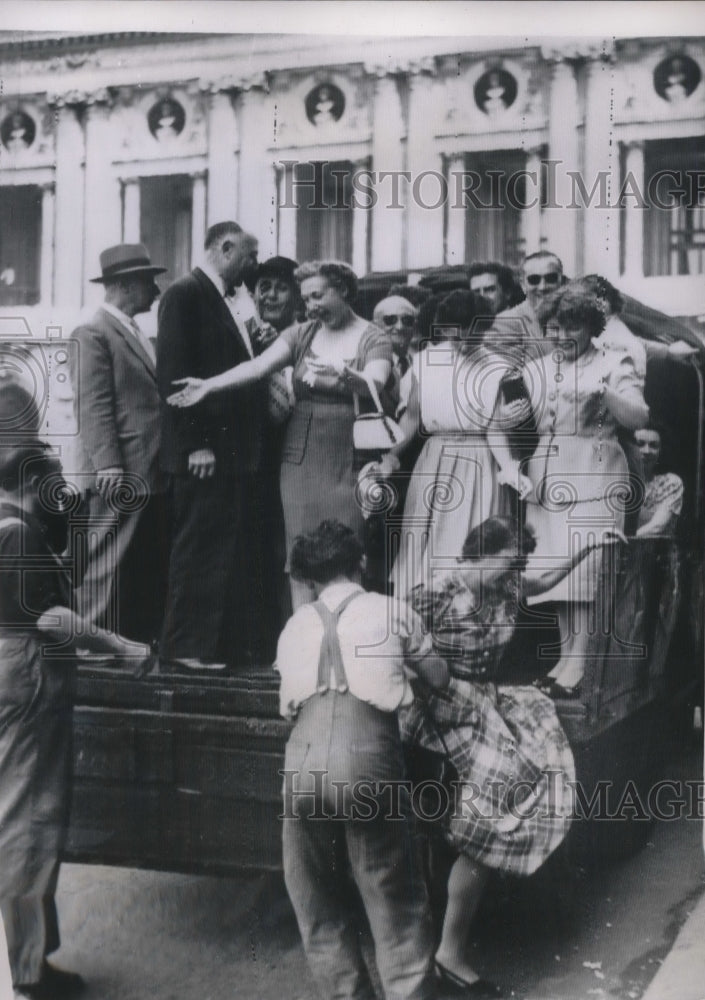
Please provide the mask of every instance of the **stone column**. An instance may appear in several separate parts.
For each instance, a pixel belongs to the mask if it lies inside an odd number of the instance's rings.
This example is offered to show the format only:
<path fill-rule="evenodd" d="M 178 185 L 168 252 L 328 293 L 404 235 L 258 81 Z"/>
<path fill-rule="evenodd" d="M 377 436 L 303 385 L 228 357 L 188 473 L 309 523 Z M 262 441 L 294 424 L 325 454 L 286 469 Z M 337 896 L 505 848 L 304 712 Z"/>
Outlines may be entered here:
<path fill-rule="evenodd" d="M 238 169 L 237 152 L 239 148 L 239 126 L 238 119 L 233 103 L 232 92 L 216 92 L 211 95 L 208 116 L 208 169 L 207 226 L 226 220 L 237 220 L 238 202 Z"/>
<path fill-rule="evenodd" d="M 138 243 L 141 239 L 140 191 L 139 177 L 122 178 L 123 196 L 123 238 L 126 243 Z"/>
<path fill-rule="evenodd" d="M 369 236 L 370 210 L 363 205 L 364 199 L 360 197 L 355 199 L 353 206 L 352 237 L 352 268 L 359 277 L 366 274 L 369 268 L 368 242 Z M 368 160 L 361 163 L 353 164 L 353 170 L 367 168 Z"/>
<path fill-rule="evenodd" d="M 296 207 L 290 206 L 285 208 L 281 206 L 291 181 L 286 175 L 286 171 L 291 170 L 291 167 L 280 167 L 276 173 L 277 185 L 277 253 L 295 260 L 297 247 L 296 240 L 297 214 Z"/>
<path fill-rule="evenodd" d="M 577 274 L 577 240 L 579 208 L 570 208 L 572 192 L 572 183 L 567 171 L 580 171 L 579 141 L 579 115 L 577 83 L 573 64 L 569 59 L 558 57 L 553 60 L 549 105 L 548 180 L 547 199 L 540 225 L 546 240 L 546 248 L 556 253 L 563 263 L 565 274 L 573 275 Z M 539 248 L 539 233 L 532 233 L 532 238 L 527 237 L 526 249 L 529 254 Z M 601 109 L 603 117 L 607 116 L 608 104 Z"/>
<path fill-rule="evenodd" d="M 542 229 L 541 200 L 541 148 L 534 148 L 527 151 L 526 171 L 532 176 L 527 178 L 528 205 L 523 209 L 521 217 L 522 225 L 522 235 L 524 242 L 524 250 L 525 256 L 541 249 Z M 554 242 L 554 232 L 549 228 L 549 247 L 553 248 Z M 531 179 L 536 177 L 536 183 Z"/>
<path fill-rule="evenodd" d="M 191 256 L 192 262 L 202 257 L 206 230 L 206 171 L 201 170 L 192 174 L 192 205 L 191 228 Z"/>
<path fill-rule="evenodd" d="M 84 295 L 87 303 L 100 303 L 102 296 L 101 288 L 87 281 L 97 272 L 100 251 L 108 247 L 121 241 L 121 209 L 120 186 L 112 166 L 112 147 L 114 132 L 110 117 L 111 106 L 107 97 L 101 94 L 94 97 L 86 110 L 85 217 Z"/>
<path fill-rule="evenodd" d="M 262 164 L 262 219 L 258 233 L 259 239 L 259 260 L 265 260 L 277 253 L 278 234 L 277 229 L 278 225 L 277 216 L 278 212 L 277 203 L 278 190 L 277 185 L 277 173 L 275 163 L 267 157 Z"/>
<path fill-rule="evenodd" d="M 589 202 L 583 210 L 584 224 L 584 257 L 580 271 L 584 273 L 598 273 L 613 281 L 619 278 L 619 209 L 611 205 L 619 189 L 619 164 L 618 145 L 612 142 L 610 109 L 614 98 L 611 63 L 605 59 L 595 57 L 587 64 L 587 78 L 585 124 L 585 147 L 583 179 Z"/>
<path fill-rule="evenodd" d="M 643 277 L 644 209 L 640 207 L 635 197 L 625 197 L 624 256 L 624 274 L 630 278 Z M 632 142 L 627 145 L 625 163 L 625 176 L 631 175 L 635 182 L 634 187 L 640 192 L 644 192 L 644 142 Z"/>
<path fill-rule="evenodd" d="M 371 217 L 371 270 L 376 271 L 395 270 L 403 267 L 405 248 L 404 214 L 408 193 L 408 185 L 401 179 L 394 178 L 405 169 L 405 144 L 406 130 L 401 101 L 400 89 L 402 78 L 396 75 L 386 75 L 383 70 L 372 70 L 379 74 L 375 84 L 372 159 L 372 169 L 377 176 L 373 187 L 377 194 L 377 201 L 366 214 Z M 362 195 L 356 195 L 358 200 L 367 201 Z M 380 173 L 388 173 L 393 176 L 380 177 Z"/>
<path fill-rule="evenodd" d="M 55 183 L 56 187 L 55 225 L 60 245 L 55 259 L 54 276 L 54 303 L 59 306 L 75 307 L 81 304 L 82 296 L 85 216 L 84 197 L 84 176 L 83 161 L 85 149 L 85 135 L 80 121 L 78 108 L 74 105 L 57 103 L 56 110 L 57 117 Z"/>
<path fill-rule="evenodd" d="M 447 209 L 446 237 L 445 246 L 445 263 L 451 265 L 463 264 L 466 256 L 466 235 L 467 207 L 463 202 L 462 196 L 458 197 L 460 186 L 456 180 L 456 176 L 463 176 L 465 171 L 465 157 L 461 155 L 454 155 L 448 159 L 448 167 L 447 174 L 449 181 L 449 193 Z"/>
<path fill-rule="evenodd" d="M 40 283 L 40 300 L 43 305 L 52 305 L 54 300 L 53 276 L 55 255 L 54 250 L 55 218 L 55 186 L 53 181 L 42 185 L 41 232 Z"/>
<path fill-rule="evenodd" d="M 269 205 L 266 212 L 262 212 L 272 183 L 262 165 L 268 162 L 267 145 L 267 135 L 272 133 L 272 128 L 266 119 L 267 113 L 266 95 L 263 86 L 252 84 L 249 88 L 243 87 L 239 102 L 240 122 L 240 160 L 238 186 L 237 220 L 245 230 L 251 233 L 265 244 L 271 227 Z"/>
<path fill-rule="evenodd" d="M 412 179 L 408 185 L 408 202 L 407 223 L 408 229 L 406 266 L 410 269 L 438 266 L 443 262 L 444 222 L 445 204 L 450 196 L 444 181 L 442 158 L 429 140 L 429 132 L 436 113 L 432 88 L 431 67 L 425 65 L 411 69 L 410 82 L 408 140 L 408 168 Z"/>

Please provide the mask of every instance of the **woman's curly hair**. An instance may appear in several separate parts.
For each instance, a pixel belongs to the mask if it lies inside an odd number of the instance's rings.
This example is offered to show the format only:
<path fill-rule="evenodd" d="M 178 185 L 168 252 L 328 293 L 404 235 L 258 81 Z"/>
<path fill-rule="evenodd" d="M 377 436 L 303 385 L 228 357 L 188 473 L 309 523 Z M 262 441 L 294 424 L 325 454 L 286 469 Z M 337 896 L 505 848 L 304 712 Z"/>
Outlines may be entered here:
<path fill-rule="evenodd" d="M 358 287 L 357 277 L 351 267 L 345 263 L 337 261 L 310 261 L 302 264 L 295 270 L 294 277 L 300 284 L 306 279 L 319 276 L 324 278 L 330 286 L 339 291 L 347 302 L 352 305 L 357 295 Z"/>
<path fill-rule="evenodd" d="M 527 556 L 534 551 L 536 544 L 535 534 L 529 525 L 519 526 L 514 519 L 502 516 L 492 516 L 483 521 L 468 533 L 462 548 L 462 558 L 466 560 L 479 560 L 486 556 L 494 555 L 505 549 L 514 549 L 518 555 Z"/>

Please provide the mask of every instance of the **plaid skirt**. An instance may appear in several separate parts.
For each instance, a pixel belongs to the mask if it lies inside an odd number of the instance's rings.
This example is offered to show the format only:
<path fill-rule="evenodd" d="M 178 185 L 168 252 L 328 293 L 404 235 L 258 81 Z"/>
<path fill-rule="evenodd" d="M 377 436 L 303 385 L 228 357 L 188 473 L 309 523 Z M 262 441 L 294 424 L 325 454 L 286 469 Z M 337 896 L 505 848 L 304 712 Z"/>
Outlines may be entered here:
<path fill-rule="evenodd" d="M 483 865 L 517 875 L 533 874 L 565 838 L 572 818 L 575 771 L 573 756 L 552 701 L 534 687 L 500 686 L 451 678 L 448 689 L 433 694 L 425 704 L 418 700 L 400 712 L 402 741 L 444 754 L 440 731 L 459 777 L 455 798 L 444 818 L 444 833 L 452 846 Z"/>

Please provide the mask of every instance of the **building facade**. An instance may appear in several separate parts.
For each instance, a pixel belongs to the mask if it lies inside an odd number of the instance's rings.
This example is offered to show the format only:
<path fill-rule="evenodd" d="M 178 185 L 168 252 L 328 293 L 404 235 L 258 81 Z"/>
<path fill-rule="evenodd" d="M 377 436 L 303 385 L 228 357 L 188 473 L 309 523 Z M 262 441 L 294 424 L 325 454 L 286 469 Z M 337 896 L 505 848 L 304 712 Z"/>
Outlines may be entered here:
<path fill-rule="evenodd" d="M 561 254 L 567 274 L 599 272 L 642 300 L 670 314 L 696 316 L 705 311 L 705 39 L 628 39 L 554 44 L 478 39 L 396 39 L 261 35 L 165 35 L 138 32 L 84 36 L 44 33 L 0 36 L 0 315 L 63 319 L 95 301 L 101 291 L 90 285 L 101 249 L 120 241 L 144 241 L 173 280 L 197 261 L 209 223 L 233 217 L 260 240 L 260 255 L 345 258 L 360 275 L 376 271 L 409 271 L 488 258 L 518 264 L 524 254 L 546 246 Z"/>

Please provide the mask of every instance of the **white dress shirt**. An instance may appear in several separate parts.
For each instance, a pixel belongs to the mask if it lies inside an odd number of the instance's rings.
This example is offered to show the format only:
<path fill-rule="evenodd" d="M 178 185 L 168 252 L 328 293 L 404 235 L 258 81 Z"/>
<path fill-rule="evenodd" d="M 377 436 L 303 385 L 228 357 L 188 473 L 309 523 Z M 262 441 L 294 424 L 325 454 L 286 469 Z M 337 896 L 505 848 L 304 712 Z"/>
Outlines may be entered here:
<path fill-rule="evenodd" d="M 250 356 L 254 358 L 254 352 L 246 320 L 254 319 L 259 324 L 259 318 L 253 301 L 247 289 L 244 285 L 237 286 L 233 295 L 228 295 L 222 278 L 207 261 L 200 265 L 201 269 L 220 292 L 236 324 Z"/>
<path fill-rule="evenodd" d="M 350 692 L 358 698 L 384 711 L 393 711 L 413 701 L 413 693 L 404 668 L 404 659 L 412 655 L 422 655 L 432 650 L 431 634 L 424 635 L 421 619 L 408 605 L 376 593 L 366 592 L 357 584 L 347 580 L 328 585 L 318 598 L 332 611 L 351 593 L 360 592 L 343 612 L 339 620 L 338 633 L 343 663 Z M 293 719 L 301 704 L 316 693 L 320 650 L 324 632 L 322 620 L 310 603 L 300 607 L 288 621 L 279 639 L 276 666 L 281 676 L 280 711 L 283 716 Z M 331 671 L 330 688 L 336 689 L 335 677 Z"/>

